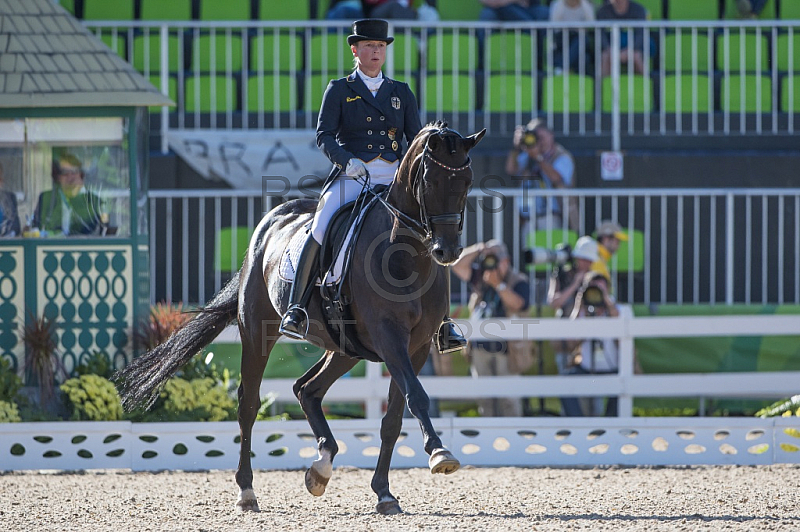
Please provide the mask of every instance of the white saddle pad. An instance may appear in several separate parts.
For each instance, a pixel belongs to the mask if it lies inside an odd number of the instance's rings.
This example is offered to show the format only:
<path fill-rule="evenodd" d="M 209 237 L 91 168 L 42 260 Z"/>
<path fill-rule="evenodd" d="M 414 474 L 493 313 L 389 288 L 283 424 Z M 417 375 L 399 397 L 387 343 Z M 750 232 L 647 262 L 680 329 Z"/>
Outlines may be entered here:
<path fill-rule="evenodd" d="M 293 282 L 300 254 L 304 246 L 306 239 L 310 238 L 310 234 L 303 231 L 298 231 L 292 238 L 282 255 L 279 270 L 279 274 L 282 279 L 289 282 Z M 344 241 L 343 246 L 338 252 L 334 262 L 334 267 L 324 281 L 329 285 L 338 283 L 341 279 L 344 266 L 345 255 L 344 251 L 348 246 L 353 236 L 353 227 L 351 226 Z M 321 285 L 320 279 L 318 277 L 316 284 Z"/>

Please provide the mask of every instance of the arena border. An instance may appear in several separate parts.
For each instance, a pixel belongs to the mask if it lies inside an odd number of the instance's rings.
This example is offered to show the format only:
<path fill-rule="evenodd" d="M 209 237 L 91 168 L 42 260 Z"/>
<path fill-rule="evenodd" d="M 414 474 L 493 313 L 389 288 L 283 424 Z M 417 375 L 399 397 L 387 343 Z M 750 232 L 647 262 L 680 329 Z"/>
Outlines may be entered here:
<path fill-rule="evenodd" d="M 706 418 L 440 418 L 433 421 L 445 444 L 454 451 L 464 465 L 488 467 L 542 467 L 738 465 L 800 464 L 800 417 L 769 418 Z M 4 424 L 0 437 L 0 471 L 120 469 L 136 471 L 193 470 L 234 470 L 238 461 L 238 424 L 234 422 L 136 423 L 126 422 L 49 422 Z M 316 456 L 315 440 L 305 421 L 256 422 L 253 433 L 254 466 L 259 469 L 289 470 L 306 468 Z M 335 465 L 374 468 L 380 443 L 380 422 L 376 420 L 332 420 L 330 424 L 341 449 Z M 395 468 L 427 467 L 417 421 L 406 420 L 392 463 Z"/>

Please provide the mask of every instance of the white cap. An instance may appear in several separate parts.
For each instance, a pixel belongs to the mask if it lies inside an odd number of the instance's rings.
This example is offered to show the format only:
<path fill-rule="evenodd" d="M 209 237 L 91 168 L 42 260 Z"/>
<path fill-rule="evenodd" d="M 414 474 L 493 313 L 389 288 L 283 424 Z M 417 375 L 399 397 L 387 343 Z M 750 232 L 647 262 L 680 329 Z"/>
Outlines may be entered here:
<path fill-rule="evenodd" d="M 589 236 L 584 236 L 578 239 L 572 251 L 572 256 L 575 258 L 579 258 L 588 260 L 594 262 L 598 260 L 598 245 L 596 240 Z"/>

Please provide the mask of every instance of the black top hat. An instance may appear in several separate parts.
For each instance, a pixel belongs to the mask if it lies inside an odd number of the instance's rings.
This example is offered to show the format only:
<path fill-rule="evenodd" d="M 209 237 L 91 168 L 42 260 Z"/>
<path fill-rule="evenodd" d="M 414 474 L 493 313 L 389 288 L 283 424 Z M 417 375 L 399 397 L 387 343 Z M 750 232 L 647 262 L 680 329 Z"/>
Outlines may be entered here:
<path fill-rule="evenodd" d="M 388 44 L 392 43 L 394 38 L 388 36 L 388 21 L 379 19 L 364 19 L 353 22 L 353 34 L 347 37 L 348 45 L 353 45 L 358 42 L 367 40 L 372 41 L 382 41 Z"/>

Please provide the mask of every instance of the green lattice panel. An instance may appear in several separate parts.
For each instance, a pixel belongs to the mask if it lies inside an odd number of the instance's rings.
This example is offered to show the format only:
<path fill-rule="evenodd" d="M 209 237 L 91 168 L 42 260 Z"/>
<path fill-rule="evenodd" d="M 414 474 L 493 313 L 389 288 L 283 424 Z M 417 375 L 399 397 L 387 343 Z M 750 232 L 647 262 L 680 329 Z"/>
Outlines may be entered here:
<path fill-rule="evenodd" d="M 3 246 L 0 250 L 0 355 L 9 359 L 18 373 L 22 371 L 24 363 L 24 345 L 21 340 L 25 317 L 25 294 L 24 247 L 7 247 Z"/>
<path fill-rule="evenodd" d="M 124 367 L 130 357 L 132 342 L 130 336 L 134 324 L 133 305 L 135 287 L 132 270 L 132 249 L 125 246 L 93 246 L 89 247 L 41 247 L 37 249 L 37 274 L 38 280 L 37 307 L 40 314 L 56 320 L 59 340 L 58 345 L 66 371 L 72 373 L 73 369 L 96 351 L 106 352 L 117 368 Z"/>

